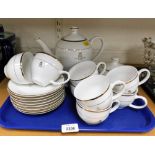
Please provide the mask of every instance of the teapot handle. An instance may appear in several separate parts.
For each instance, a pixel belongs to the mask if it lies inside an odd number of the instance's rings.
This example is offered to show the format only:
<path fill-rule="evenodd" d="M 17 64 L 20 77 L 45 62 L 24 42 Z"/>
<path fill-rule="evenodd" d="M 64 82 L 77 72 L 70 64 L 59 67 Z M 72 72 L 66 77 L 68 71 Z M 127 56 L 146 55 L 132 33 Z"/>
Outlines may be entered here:
<path fill-rule="evenodd" d="M 103 37 L 99 36 L 96 36 L 92 38 L 91 37 L 90 42 L 91 46 L 93 46 L 93 42 L 96 40 L 99 40 L 101 42 L 101 46 L 98 51 L 98 54 L 94 56 L 96 57 L 93 58 L 93 61 L 104 49 L 104 44 Z"/>

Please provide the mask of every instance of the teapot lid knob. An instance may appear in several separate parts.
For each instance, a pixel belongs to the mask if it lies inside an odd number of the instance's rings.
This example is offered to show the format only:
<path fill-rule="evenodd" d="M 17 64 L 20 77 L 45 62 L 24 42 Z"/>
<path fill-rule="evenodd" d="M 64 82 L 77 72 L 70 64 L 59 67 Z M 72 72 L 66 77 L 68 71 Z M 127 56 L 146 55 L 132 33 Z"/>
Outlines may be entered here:
<path fill-rule="evenodd" d="M 70 26 L 71 33 L 63 37 L 61 40 L 75 42 L 81 42 L 87 40 L 84 36 L 79 33 L 79 27 L 73 26 L 71 28 Z"/>
<path fill-rule="evenodd" d="M 117 62 L 119 62 L 121 60 L 117 57 L 112 57 L 111 60 Z"/>
<path fill-rule="evenodd" d="M 77 32 L 79 29 L 79 27 L 73 26 L 71 27 L 70 28 L 72 32 Z"/>

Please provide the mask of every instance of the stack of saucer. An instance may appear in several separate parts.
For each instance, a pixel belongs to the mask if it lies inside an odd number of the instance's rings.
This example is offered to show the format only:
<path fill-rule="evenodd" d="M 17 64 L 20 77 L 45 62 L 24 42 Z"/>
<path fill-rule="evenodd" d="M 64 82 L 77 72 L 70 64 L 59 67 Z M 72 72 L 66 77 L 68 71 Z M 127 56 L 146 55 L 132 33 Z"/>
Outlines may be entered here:
<path fill-rule="evenodd" d="M 28 114 L 36 115 L 39 114 L 43 114 L 51 111 L 55 109 L 59 106 L 60 106 L 63 101 L 64 101 L 65 95 L 64 85 L 55 86 L 53 85 L 49 85 L 45 87 L 40 86 L 35 84 L 23 85 L 17 84 L 13 82 L 10 80 L 8 83 L 8 90 L 12 104 L 13 104 L 14 108 L 23 113 Z M 59 81 L 59 82 L 64 81 L 64 78 L 60 78 Z"/>

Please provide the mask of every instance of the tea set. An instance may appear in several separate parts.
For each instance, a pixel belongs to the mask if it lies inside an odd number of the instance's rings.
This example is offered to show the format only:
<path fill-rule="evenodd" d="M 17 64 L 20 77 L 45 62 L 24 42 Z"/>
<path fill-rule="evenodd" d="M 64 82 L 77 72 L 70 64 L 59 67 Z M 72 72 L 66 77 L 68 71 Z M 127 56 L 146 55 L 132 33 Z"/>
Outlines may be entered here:
<path fill-rule="evenodd" d="M 98 124 L 107 119 L 110 114 L 118 109 L 123 110 L 123 108 L 128 107 L 135 109 L 141 109 L 147 107 L 147 98 L 138 95 L 138 87 L 149 79 L 150 73 L 148 69 L 143 68 L 138 71 L 134 66 L 128 65 L 118 64 L 118 58 L 112 58 L 116 62 L 109 67 L 105 62 L 100 62 L 96 64 L 93 60 L 92 54 L 93 50 L 92 46 L 92 42 L 97 39 L 101 42 L 101 46 L 99 49 L 99 53 L 103 51 L 103 38 L 98 36 L 93 38 L 89 41 L 84 36 L 79 33 L 79 29 L 76 27 L 71 27 L 71 34 L 64 37 L 57 43 L 55 51 L 56 51 L 55 57 L 47 46 L 40 38 L 36 40 L 41 46 L 44 52 L 35 53 L 35 56 L 30 52 L 26 52 L 18 54 L 12 57 L 4 68 L 5 76 L 11 80 L 8 83 L 8 90 L 13 106 L 22 113 L 34 115 L 46 113 L 55 109 L 62 104 L 65 97 L 65 93 L 64 84 L 70 88 L 72 94 L 76 99 L 76 109 L 79 116 L 84 122 L 91 125 Z M 141 99 L 144 104 L 142 105 L 134 105 L 133 102 L 137 99 Z M 142 80 L 140 78 L 143 73 L 145 75 Z"/>

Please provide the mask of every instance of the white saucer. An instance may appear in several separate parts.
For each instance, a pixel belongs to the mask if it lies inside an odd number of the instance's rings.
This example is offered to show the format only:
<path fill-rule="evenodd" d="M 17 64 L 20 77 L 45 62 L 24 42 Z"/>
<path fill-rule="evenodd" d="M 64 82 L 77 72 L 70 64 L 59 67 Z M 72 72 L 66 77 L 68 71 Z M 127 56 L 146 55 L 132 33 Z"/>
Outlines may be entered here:
<path fill-rule="evenodd" d="M 65 97 L 65 94 L 60 100 L 55 103 L 51 104 L 47 105 L 49 106 L 38 107 L 32 108 L 34 107 L 23 107 L 19 106 L 13 102 L 12 105 L 13 103 L 14 108 L 20 112 L 24 113 L 25 114 L 29 114 L 34 115 L 43 114 L 54 110 L 60 106 L 63 102 Z"/>
<path fill-rule="evenodd" d="M 35 103 L 42 102 L 40 103 L 46 102 L 50 100 L 54 100 L 58 98 L 58 97 L 66 91 L 62 90 L 60 92 L 55 95 L 48 96 L 43 98 L 26 98 L 26 99 L 21 97 L 19 98 L 15 96 L 13 96 L 13 95 L 9 93 L 10 97 L 14 100 L 18 102 L 19 101 L 25 103 Z"/>
<path fill-rule="evenodd" d="M 12 92 L 19 95 L 20 96 L 37 96 L 44 95 L 54 92 L 58 89 L 62 87 L 62 85 L 57 86 L 53 85 L 52 84 L 45 87 L 40 86 L 35 84 L 21 85 L 15 83 L 10 80 L 8 83 L 8 89 Z M 60 82 L 64 81 L 64 78 L 62 77 L 58 80 Z"/>
<path fill-rule="evenodd" d="M 37 102 L 39 101 L 35 102 L 32 102 L 28 101 L 30 102 L 25 102 L 24 100 L 24 102 L 21 100 L 17 100 L 11 97 L 11 100 L 16 103 L 21 105 L 22 106 L 35 106 L 44 105 L 45 106 L 50 103 L 50 104 L 54 103 L 58 101 L 63 97 L 65 93 L 61 93 L 58 97 L 50 99 L 48 99 L 45 101 L 41 101 Z"/>

